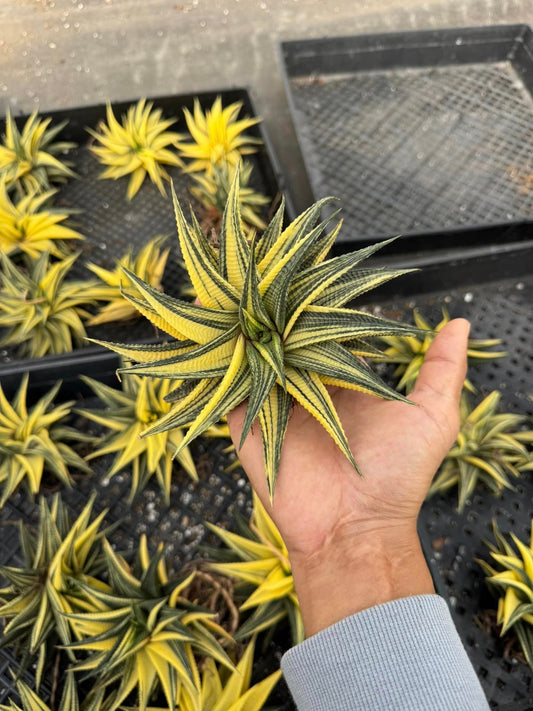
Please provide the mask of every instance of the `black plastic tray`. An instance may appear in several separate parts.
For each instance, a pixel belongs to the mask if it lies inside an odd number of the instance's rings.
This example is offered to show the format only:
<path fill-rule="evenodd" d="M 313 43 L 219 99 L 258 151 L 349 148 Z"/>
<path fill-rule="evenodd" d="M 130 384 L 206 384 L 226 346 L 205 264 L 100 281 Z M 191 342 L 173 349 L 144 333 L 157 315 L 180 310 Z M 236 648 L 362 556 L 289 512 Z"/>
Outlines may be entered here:
<path fill-rule="evenodd" d="M 298 138 L 315 200 L 330 194 L 341 198 L 346 222 L 339 240 L 343 243 L 362 244 L 393 235 L 403 234 L 392 249 L 399 251 L 408 250 L 411 237 L 433 248 L 447 248 L 454 235 L 447 232 L 456 227 L 486 228 L 533 220 L 533 33 L 527 24 L 315 39 L 281 42 L 285 86 Z M 462 231 L 463 245 L 481 235 Z M 488 232 L 481 238 L 489 242 L 494 235 Z"/>
<path fill-rule="evenodd" d="M 504 408 L 533 415 L 533 404 L 526 395 L 533 390 L 533 243 L 500 246 L 491 254 L 463 256 L 459 259 L 441 258 L 439 263 L 392 281 L 359 300 L 358 304 L 392 317 L 408 319 L 414 305 L 434 321 L 440 319 L 440 307 L 445 304 L 453 315 L 471 318 L 475 337 L 501 337 L 512 355 L 505 359 L 485 363 L 470 373 L 471 380 L 486 393 L 497 387 L 502 390 Z M 530 672 L 523 664 L 502 660 L 502 643 L 476 626 L 475 617 L 493 604 L 485 589 L 482 572 L 473 561 L 475 557 L 488 557 L 480 539 L 488 536 L 490 523 L 494 516 L 504 532 L 512 527 L 524 536 L 533 508 L 533 481 L 524 476 L 519 488 L 498 500 L 480 489 L 461 516 L 455 512 L 456 496 L 436 497 L 424 505 L 419 521 L 419 529 L 426 557 L 429 561 L 437 590 L 448 600 L 461 636 L 493 707 L 510 711 L 526 711 L 533 692 Z M 111 458 L 94 461 L 94 477 L 80 479 L 73 490 L 64 494 L 72 513 L 80 512 L 93 489 L 97 490 L 96 511 L 109 507 L 108 522 L 121 521 L 112 538 L 117 546 L 126 550 L 133 550 L 141 533 L 146 533 L 152 547 L 163 541 L 174 568 L 197 556 L 201 544 L 220 545 L 219 541 L 202 524 L 206 520 L 230 526 L 237 511 L 247 517 L 252 509 L 249 484 L 241 470 L 225 472 L 233 457 L 223 453 L 225 441 L 211 443 L 201 440 L 192 444 L 193 455 L 199 469 L 200 483 L 193 484 L 182 471 L 174 476 L 171 493 L 171 507 L 166 507 L 156 484 L 152 482 L 138 498 L 131 509 L 125 504 L 129 488 L 129 475 L 121 473 L 109 481 L 101 480 Z M 0 513 L 0 562 L 13 565 L 19 561 L 18 540 L 15 528 L 5 522 L 21 519 L 35 523 L 37 507 L 22 492 L 11 499 Z M 289 635 L 281 633 L 257 663 L 263 673 L 272 672 L 289 643 Z M 12 693 L 6 670 L 12 659 L 9 652 L 0 650 L 0 704 Z M 286 711 L 294 708 L 284 687 L 280 686 L 273 701 Z M 73 424 L 83 430 L 95 426 L 81 420 Z"/>
<path fill-rule="evenodd" d="M 511 354 L 506 358 L 485 362 L 469 370 L 469 378 L 484 396 L 496 388 L 502 392 L 502 410 L 533 416 L 533 402 L 528 398 L 533 391 L 533 247 L 532 243 L 501 246 L 493 254 L 453 259 L 446 257 L 419 272 L 402 277 L 367 295 L 365 307 L 391 317 L 409 319 L 414 306 L 435 324 L 441 319 L 441 307 L 446 305 L 452 317 L 466 317 L 471 321 L 473 338 L 503 338 L 503 346 Z M 529 668 L 514 658 L 503 659 L 505 642 L 483 625 L 488 610 L 495 610 L 496 603 L 487 590 L 482 570 L 475 562 L 475 558 L 491 559 L 482 539 L 492 539 L 491 522 L 495 519 L 503 533 L 513 531 L 524 540 L 528 541 L 533 511 L 533 479 L 526 472 L 517 482 L 516 491 L 506 490 L 500 498 L 493 497 L 486 489 L 478 488 L 462 514 L 456 512 L 457 494 L 455 490 L 443 496 L 436 496 L 424 504 L 419 520 L 419 530 L 426 558 L 429 562 L 437 591 L 447 599 L 460 635 L 492 707 L 501 711 L 527 711 L 533 708 L 533 676 Z"/>
<path fill-rule="evenodd" d="M 87 239 L 79 246 L 82 252 L 71 273 L 76 278 L 90 278 L 95 276 L 84 267 L 84 261 L 92 261 L 106 268 L 113 268 L 115 258 L 122 256 L 130 248 L 137 250 L 156 234 L 168 234 L 171 250 L 162 283 L 167 294 L 178 295 L 184 280 L 184 272 L 178 263 L 179 248 L 171 199 L 162 197 L 156 187 L 147 179 L 131 202 L 125 201 L 127 178 L 117 181 L 97 179 L 103 168 L 86 147 L 90 138 L 85 127 L 95 127 L 105 116 L 105 104 L 43 113 L 55 123 L 68 119 L 68 123 L 60 137 L 78 143 L 79 147 L 68 155 L 81 179 L 70 181 L 60 188 L 56 201 L 58 205 L 83 210 L 70 219 Z M 87 393 L 78 377 L 82 372 L 110 383 L 118 363 L 116 355 L 99 347 L 87 346 L 59 356 L 50 355 L 39 359 L 16 360 L 8 351 L 0 352 L 0 382 L 8 395 L 13 395 L 24 372 L 32 371 L 31 387 L 39 393 L 46 391 L 60 377 L 64 383 L 62 391 L 66 396 Z M 196 97 L 205 111 L 220 94 L 224 105 L 240 100 L 243 104 L 241 115 L 257 116 L 249 95 L 245 88 L 212 92 L 151 98 L 155 106 L 162 108 L 165 116 L 178 118 L 171 130 L 187 131 L 182 109 L 192 109 Z M 264 142 L 250 158 L 254 165 L 254 187 L 274 199 L 285 189 L 283 178 L 264 127 L 259 123 L 246 131 Z M 154 339 L 156 335 L 150 324 L 142 318 L 139 322 L 104 325 L 87 329 L 88 335 L 102 339 L 136 341 Z M 187 203 L 197 204 L 187 191 L 192 181 L 179 170 L 171 168 L 168 172 L 173 179 L 178 196 Z M 137 98 L 125 102 L 113 103 L 114 114 L 119 118 Z M 288 217 L 294 216 L 290 201 L 287 207 Z M 22 125 L 26 117 L 17 117 L 18 126 Z"/>
<path fill-rule="evenodd" d="M 207 529 L 205 521 L 234 529 L 236 513 L 249 519 L 252 509 L 251 487 L 241 468 L 227 473 L 226 468 L 234 462 L 234 454 L 223 452 L 230 442 L 224 439 L 210 441 L 200 438 L 193 443 L 191 449 L 198 470 L 199 482 L 195 484 L 176 464 L 171 489 L 171 505 L 167 506 L 156 482 L 152 480 L 130 507 L 127 503 L 131 480 L 130 471 L 126 469 L 110 479 L 104 477 L 113 460 L 113 455 L 100 458 L 92 462 L 93 475 L 77 477 L 75 486 L 69 490 L 61 487 L 61 494 L 73 517 L 81 512 L 92 492 L 96 491 L 94 514 L 108 508 L 105 524 L 120 523 L 109 538 L 118 551 L 134 551 L 142 533 L 146 534 L 150 550 L 155 550 L 159 542 L 163 542 L 169 569 L 175 572 L 185 563 L 201 556 L 201 545 L 221 546 L 220 539 Z M 9 499 L 0 513 L 0 564 L 21 566 L 18 532 L 18 520 L 34 525 L 38 520 L 38 505 L 29 501 L 25 492 L 21 491 Z M 290 631 L 282 627 L 263 654 L 258 644 L 254 671 L 255 679 L 263 678 L 279 668 L 279 658 L 290 645 Z M 0 648 L 0 703 L 6 703 L 8 698 L 18 699 L 7 668 L 16 670 L 17 664 L 10 650 Z M 282 711 L 292 711 L 294 707 L 284 683 L 279 683 L 270 702 Z M 96 425 L 78 416 L 73 425 L 85 431 L 101 432 Z M 44 701 L 49 702 L 51 683 L 44 683 L 40 693 Z M 80 407 L 97 407 L 98 400 L 93 398 L 80 401 Z M 41 492 L 50 497 L 59 486 L 43 487 Z"/>

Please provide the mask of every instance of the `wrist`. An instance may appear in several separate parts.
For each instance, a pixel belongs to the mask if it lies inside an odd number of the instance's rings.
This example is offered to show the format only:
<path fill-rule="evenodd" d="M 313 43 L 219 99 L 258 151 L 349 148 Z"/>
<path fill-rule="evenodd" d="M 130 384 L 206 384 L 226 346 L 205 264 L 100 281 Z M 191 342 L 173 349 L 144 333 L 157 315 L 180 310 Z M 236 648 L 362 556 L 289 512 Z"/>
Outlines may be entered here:
<path fill-rule="evenodd" d="M 336 534 L 317 551 L 303 555 L 299 552 L 290 553 L 291 563 L 296 592 L 300 603 L 306 636 L 310 636 L 344 618 L 373 606 L 408 596 L 434 593 L 431 576 L 423 555 L 415 524 L 409 525 L 402 524 L 397 526 L 377 527 L 368 526 L 364 531 L 345 530 Z"/>

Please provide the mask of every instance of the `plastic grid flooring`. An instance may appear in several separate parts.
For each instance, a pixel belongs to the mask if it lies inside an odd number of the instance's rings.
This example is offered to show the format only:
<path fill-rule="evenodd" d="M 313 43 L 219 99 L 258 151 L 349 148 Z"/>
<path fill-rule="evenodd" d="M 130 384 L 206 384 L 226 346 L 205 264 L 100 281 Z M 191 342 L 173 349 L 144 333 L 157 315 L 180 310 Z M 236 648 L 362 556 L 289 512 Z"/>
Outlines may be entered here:
<path fill-rule="evenodd" d="M 388 235 L 467 225 L 484 225 L 531 217 L 533 213 L 533 190 L 530 184 L 533 171 L 533 101 L 510 62 L 404 69 L 291 78 L 289 85 L 296 110 L 295 120 L 315 197 L 334 195 L 341 198 L 344 209 L 345 233 L 355 239 L 373 235 Z"/>
<path fill-rule="evenodd" d="M 436 581 L 438 591 L 448 599 L 459 632 L 489 700 L 491 707 L 500 711 L 528 711 L 533 709 L 533 675 L 527 666 L 513 658 L 503 659 L 505 641 L 483 630 L 479 623 L 485 610 L 495 610 L 496 604 L 486 587 L 481 569 L 475 562 L 476 558 L 491 559 L 483 540 L 492 540 L 492 519 L 496 520 L 503 534 L 513 530 L 522 540 L 529 541 L 533 508 L 533 477 L 526 472 L 517 482 L 515 491 L 505 490 L 501 497 L 495 499 L 485 488 L 479 487 L 461 515 L 456 512 L 457 492 L 453 490 L 442 496 L 435 496 L 424 504 L 419 521 L 419 527 Z M 382 313 L 407 320 L 415 306 L 435 324 L 441 319 L 441 304 L 446 305 L 452 317 L 460 316 L 468 318 L 472 324 L 472 338 L 503 338 L 503 347 L 511 353 L 507 358 L 484 362 L 469 369 L 469 378 L 484 396 L 496 388 L 502 392 L 502 410 L 533 416 L 533 403 L 527 396 L 533 393 L 533 276 L 526 279 L 505 281 L 449 292 L 445 292 L 380 303 Z"/>

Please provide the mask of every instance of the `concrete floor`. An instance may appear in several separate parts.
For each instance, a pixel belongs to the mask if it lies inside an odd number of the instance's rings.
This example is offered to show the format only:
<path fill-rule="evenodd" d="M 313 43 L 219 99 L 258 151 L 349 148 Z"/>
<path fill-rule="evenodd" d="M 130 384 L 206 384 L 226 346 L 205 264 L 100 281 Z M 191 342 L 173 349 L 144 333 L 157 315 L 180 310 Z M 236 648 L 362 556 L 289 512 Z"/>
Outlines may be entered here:
<path fill-rule="evenodd" d="M 26 112 L 38 105 L 42 111 L 115 100 L 234 87 L 247 87 L 269 134 L 298 209 L 303 209 L 311 199 L 289 114 L 279 67 L 278 42 L 283 39 L 444 27 L 533 22 L 533 0 L 0 0 L 0 114 L 10 105 L 15 113 Z"/>

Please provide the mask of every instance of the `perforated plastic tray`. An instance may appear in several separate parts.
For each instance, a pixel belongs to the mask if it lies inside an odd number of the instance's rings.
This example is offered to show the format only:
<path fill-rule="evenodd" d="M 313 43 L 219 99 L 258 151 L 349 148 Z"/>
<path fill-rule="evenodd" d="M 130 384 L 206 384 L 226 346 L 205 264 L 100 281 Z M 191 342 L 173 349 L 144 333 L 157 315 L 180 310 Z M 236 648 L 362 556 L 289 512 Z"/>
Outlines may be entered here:
<path fill-rule="evenodd" d="M 419 520 L 419 530 L 426 556 L 430 563 L 437 591 L 448 600 L 457 627 L 492 707 L 501 711 L 525 711 L 533 709 L 533 675 L 527 666 L 505 651 L 509 638 L 501 640 L 494 628 L 487 624 L 496 603 L 487 590 L 481 569 L 475 562 L 476 558 L 491 559 L 482 539 L 492 539 L 492 520 L 496 520 L 502 533 L 512 531 L 528 542 L 533 512 L 533 479 L 526 473 L 518 481 L 515 491 L 507 490 L 497 499 L 480 486 L 461 514 L 456 513 L 457 491 L 434 497 L 424 504 Z M 469 378 L 484 396 L 496 388 L 502 392 L 502 410 L 533 416 L 533 403 L 528 396 L 533 393 L 533 246 L 519 245 L 514 248 L 506 247 L 490 257 L 442 261 L 441 265 L 393 281 L 385 288 L 375 292 L 379 300 L 369 294 L 367 308 L 376 309 L 384 315 L 408 320 L 414 307 L 435 324 L 441 319 L 441 305 L 446 306 L 452 317 L 466 317 L 472 322 L 472 337 L 503 339 L 503 346 L 511 354 L 506 358 L 486 362 L 470 369 Z"/>
<path fill-rule="evenodd" d="M 340 197 L 345 211 L 345 225 L 340 240 L 357 244 L 399 234 L 405 238 L 396 243 L 395 250 L 407 249 L 409 235 L 422 235 L 432 248 L 447 247 L 447 231 L 457 227 L 488 227 L 533 219 L 533 33 L 527 25 L 504 26 L 314 39 L 280 43 L 285 84 L 298 139 L 315 199 L 329 195 Z M 462 231 L 462 238 L 466 244 L 471 234 Z"/>
<path fill-rule="evenodd" d="M 178 263 L 179 248 L 171 199 L 163 197 L 147 177 L 133 201 L 125 201 L 128 178 L 115 181 L 98 179 L 103 167 L 88 150 L 90 137 L 85 128 L 89 126 L 95 128 L 100 120 L 105 120 L 106 106 L 100 105 L 53 112 L 44 112 L 44 116 L 51 117 L 54 124 L 67 119 L 68 123 L 61 135 L 62 139 L 75 141 L 79 146 L 68 155 L 81 179 L 71 180 L 59 188 L 56 205 L 82 211 L 70 220 L 87 239 L 76 247 L 82 251 L 71 272 L 72 278 L 95 278 L 84 265 L 87 260 L 109 269 L 114 267 L 115 260 L 131 249 L 135 252 L 157 234 L 168 234 L 171 250 L 163 278 L 164 290 L 171 295 L 178 295 L 184 282 L 184 272 Z M 115 355 L 98 347 L 88 346 L 60 356 L 46 356 L 37 360 L 17 360 L 10 351 L 0 351 L 0 382 L 9 395 L 14 392 L 24 371 L 34 372 L 33 387 L 44 393 L 59 376 L 65 381 L 64 392 L 84 392 L 77 379 L 79 373 L 96 374 L 102 379 L 112 379 L 118 363 Z M 240 115 L 257 116 L 248 94 L 245 89 L 151 98 L 156 107 L 162 108 L 165 116 L 178 119 L 172 130 L 185 133 L 187 129 L 183 113 L 184 108 L 193 109 L 194 99 L 198 98 L 203 109 L 209 108 L 217 96 L 221 95 L 224 106 L 239 100 L 243 103 Z M 262 140 L 257 152 L 249 157 L 254 167 L 252 178 L 255 188 L 274 200 L 284 189 L 283 179 L 263 126 L 260 122 L 246 132 Z M 87 329 L 88 335 L 96 338 L 134 341 L 153 339 L 157 334 L 145 319 L 125 324 L 111 324 Z M 167 170 L 171 176 L 178 196 L 184 205 L 199 206 L 190 195 L 189 188 L 193 181 L 176 168 Z M 113 103 L 115 116 L 120 117 L 137 98 L 127 102 Z M 286 208 L 290 217 L 293 213 L 290 202 Z M 17 117 L 18 125 L 22 125 L 26 117 Z"/>
<path fill-rule="evenodd" d="M 202 545 L 219 546 L 221 541 L 204 526 L 205 521 L 232 528 L 237 511 L 248 519 L 252 509 L 250 485 L 241 469 L 229 473 L 224 470 L 234 461 L 234 455 L 223 451 L 229 444 L 226 439 L 211 441 L 199 439 L 191 447 L 199 478 L 199 483 L 192 482 L 176 463 L 171 490 L 171 505 L 167 507 L 155 481 L 151 482 L 130 507 L 126 501 L 130 490 L 131 476 L 127 470 L 107 480 L 105 474 L 114 459 L 111 455 L 92 462 L 93 476 L 80 476 L 71 490 L 61 490 L 61 495 L 73 516 L 82 511 L 92 491 L 98 492 L 94 507 L 94 513 L 107 509 L 106 524 L 120 522 L 110 539 L 117 550 L 128 552 L 136 550 L 141 534 L 146 534 L 150 550 L 155 550 L 159 542 L 163 542 L 169 568 L 175 572 L 185 563 L 200 556 Z M 18 520 L 33 524 L 38 521 L 38 506 L 29 501 L 25 492 L 20 492 L 10 499 L 0 512 L 0 565 L 21 565 L 18 537 Z M 280 656 L 290 645 L 289 631 L 282 628 L 262 654 L 258 646 L 255 674 L 262 678 L 278 669 Z M 0 704 L 9 698 L 18 699 L 7 668 L 17 669 L 11 651 L 0 649 Z M 272 697 L 272 703 L 282 710 L 289 711 L 294 708 L 285 685 L 281 682 Z M 99 432 L 96 426 L 80 417 L 73 424 L 85 431 Z M 50 683 L 43 685 L 41 692 L 44 701 L 49 701 Z M 95 407 L 97 400 L 85 400 L 79 406 Z M 50 497 L 57 488 L 55 484 L 43 490 Z"/>
<path fill-rule="evenodd" d="M 452 316 L 464 316 L 471 319 L 473 336 L 481 338 L 500 337 L 511 354 L 508 358 L 486 363 L 470 372 L 471 381 L 486 394 L 497 387 L 503 394 L 503 408 L 533 415 L 533 403 L 526 397 L 533 389 L 533 244 L 504 245 L 492 255 L 446 259 L 421 271 L 392 281 L 358 301 L 359 305 L 391 317 L 408 319 L 415 305 L 432 321 L 440 320 L 441 306 L 446 305 Z M 529 669 L 517 660 L 503 658 L 504 645 L 494 633 L 480 628 L 475 619 L 484 619 L 494 603 L 485 589 L 482 572 L 474 562 L 475 557 L 489 558 L 481 540 L 490 534 L 490 521 L 495 518 L 504 533 L 511 528 L 525 537 L 533 508 L 533 481 L 525 475 L 514 492 L 507 492 L 498 500 L 479 488 L 462 515 L 456 514 L 456 496 L 435 497 L 423 507 L 419 522 L 419 528 L 426 556 L 429 560 L 437 589 L 449 602 L 460 634 L 493 707 L 502 710 L 525 711 L 530 708 L 533 689 Z M 72 513 L 80 512 L 93 488 L 97 490 L 96 510 L 109 508 L 107 522 L 121 521 L 112 539 L 120 549 L 133 550 L 142 532 L 147 534 L 151 547 L 163 540 L 174 570 L 197 555 L 202 544 L 218 545 L 219 541 L 202 526 L 205 520 L 231 526 L 235 512 L 250 515 L 251 501 L 249 486 L 241 470 L 225 472 L 233 457 L 222 452 L 227 442 L 208 443 L 199 439 L 192 447 L 201 482 L 193 484 L 183 472 L 176 472 L 172 487 L 171 506 L 167 508 L 155 483 L 150 484 L 130 509 L 126 503 L 130 483 L 127 471 L 108 480 L 104 476 L 112 458 L 95 461 L 93 477 L 79 479 L 74 489 L 64 494 Z M 15 564 L 19 561 L 18 540 L 15 528 L 6 522 L 20 519 L 35 522 L 37 510 L 21 492 L 11 499 L 0 513 L 0 563 Z M 263 674 L 273 671 L 290 638 L 282 632 L 257 663 Z M 11 691 L 2 691 L 2 672 L 12 660 L 9 652 L 0 650 L 0 702 L 8 698 Z M 286 711 L 293 708 L 286 689 L 281 686 L 272 701 Z M 73 424 L 84 430 L 94 426 L 80 420 Z"/>

